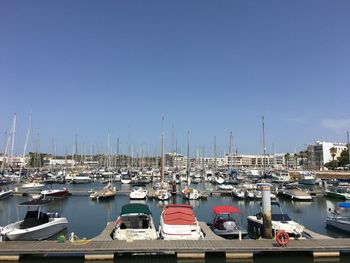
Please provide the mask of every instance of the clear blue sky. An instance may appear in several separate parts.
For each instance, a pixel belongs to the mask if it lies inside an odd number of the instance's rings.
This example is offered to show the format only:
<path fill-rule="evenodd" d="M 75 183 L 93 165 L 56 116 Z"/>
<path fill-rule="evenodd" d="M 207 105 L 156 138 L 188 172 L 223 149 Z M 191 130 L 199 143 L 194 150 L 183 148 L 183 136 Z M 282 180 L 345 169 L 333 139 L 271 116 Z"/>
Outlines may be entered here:
<path fill-rule="evenodd" d="M 33 139 L 39 132 L 41 151 L 52 151 L 52 138 L 57 141 L 57 153 L 71 152 L 77 134 L 80 149 L 84 143 L 89 152 L 91 143 L 101 152 L 106 150 L 108 132 L 113 144 L 119 136 L 121 152 L 127 152 L 128 135 L 135 151 L 141 147 L 148 153 L 160 152 L 161 136 L 161 116 L 165 117 L 166 149 L 171 149 L 171 127 L 174 126 L 179 148 L 186 154 L 187 130 L 191 132 L 191 150 L 202 146 L 207 154 L 212 152 L 214 135 L 217 139 L 218 152 L 224 152 L 228 144 L 231 130 L 238 150 L 243 153 L 260 153 L 262 149 L 261 115 L 265 116 L 267 149 L 271 152 L 273 143 L 277 152 L 293 152 L 316 140 L 346 141 L 346 131 L 350 129 L 350 1 L 299 0 L 295 1 L 268 0 L 264 1 L 202 1 L 181 0 L 173 1 L 160 0 L 154 1 L 31 1 L 1 0 L 0 5 L 0 94 L 1 99 L 0 122 L 0 153 L 4 148 L 4 133 L 10 130 L 13 113 L 17 113 L 17 129 L 15 150 L 22 153 L 30 112 L 33 118 Z"/>

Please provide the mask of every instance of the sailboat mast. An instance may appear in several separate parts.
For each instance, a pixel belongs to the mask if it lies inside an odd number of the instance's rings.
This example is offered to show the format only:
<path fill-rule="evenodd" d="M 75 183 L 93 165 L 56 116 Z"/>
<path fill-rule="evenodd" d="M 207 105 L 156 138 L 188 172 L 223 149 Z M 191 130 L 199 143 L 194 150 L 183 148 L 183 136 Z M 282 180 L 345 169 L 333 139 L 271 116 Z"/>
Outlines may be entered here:
<path fill-rule="evenodd" d="M 15 139 L 16 127 L 16 112 L 14 115 L 13 125 L 12 138 L 11 153 L 11 158 L 15 157 L 14 156 L 14 143 Z M 13 165 L 13 162 L 12 163 Z"/>
<path fill-rule="evenodd" d="M 173 170 L 174 167 L 174 125 L 172 125 L 172 151 L 171 166 Z"/>
<path fill-rule="evenodd" d="M 232 130 L 230 133 L 229 148 L 229 164 L 228 162 L 229 166 L 229 169 L 231 169 L 232 165 Z"/>
<path fill-rule="evenodd" d="M 189 178 L 190 168 L 190 133 L 188 129 L 188 139 L 187 154 L 187 182 Z"/>
<path fill-rule="evenodd" d="M 162 141 L 161 156 L 161 182 L 165 181 L 164 180 L 164 117 L 162 117 Z"/>
<path fill-rule="evenodd" d="M 215 174 L 217 171 L 217 166 L 216 151 L 216 136 L 214 136 L 214 162 Z"/>
<path fill-rule="evenodd" d="M 262 125 L 263 141 L 263 158 L 262 163 L 263 161 L 263 167 L 265 167 L 265 162 L 266 150 L 265 135 L 265 127 L 264 120 L 264 116 L 262 116 Z"/>

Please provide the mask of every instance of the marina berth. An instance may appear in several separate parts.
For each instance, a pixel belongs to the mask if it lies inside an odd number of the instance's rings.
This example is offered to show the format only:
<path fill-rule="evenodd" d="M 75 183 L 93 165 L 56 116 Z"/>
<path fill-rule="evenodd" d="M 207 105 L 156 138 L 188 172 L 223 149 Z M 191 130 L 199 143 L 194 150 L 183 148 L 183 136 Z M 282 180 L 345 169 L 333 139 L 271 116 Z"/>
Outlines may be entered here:
<path fill-rule="evenodd" d="M 302 188 L 297 184 L 288 184 L 286 185 L 281 187 L 277 189 L 277 194 L 280 196 L 288 198 L 295 201 L 312 201 L 313 199 L 309 192 L 306 190 Z"/>
<path fill-rule="evenodd" d="M 282 209 L 279 203 L 274 201 L 275 202 L 271 202 L 272 218 L 272 233 L 274 237 L 278 230 L 279 231 L 283 230 L 283 231 L 287 232 L 289 236 L 297 238 L 302 238 L 304 230 L 304 226 L 294 221 L 285 213 L 283 213 Z M 262 212 L 247 217 L 248 231 L 249 237 L 254 239 L 260 237 L 263 232 L 263 219 Z"/>
<path fill-rule="evenodd" d="M 46 204 L 50 202 L 49 200 L 34 199 L 33 201 L 25 202 L 21 203 L 20 206 L 28 206 L 29 208 L 23 220 L 12 223 L 2 228 L 0 234 L 5 240 L 16 241 L 20 240 L 23 241 L 44 240 L 66 229 L 68 224 L 68 220 L 64 217 L 60 217 L 57 212 L 49 213 L 43 212 L 41 207 Z"/>
<path fill-rule="evenodd" d="M 127 204 L 122 207 L 120 215 L 117 219 L 115 224 L 115 228 L 113 232 L 113 239 L 118 240 L 125 240 L 129 241 L 136 240 L 154 240 L 158 238 L 158 234 L 155 227 L 151 212 L 149 209 L 148 205 L 144 204 L 136 203 L 131 204 Z"/>
<path fill-rule="evenodd" d="M 147 198 L 148 194 L 148 192 L 146 188 L 142 186 L 134 186 L 132 189 L 132 190 L 129 195 L 131 201 L 132 200 L 143 200 Z"/>
<path fill-rule="evenodd" d="M 328 188 L 325 191 L 324 195 L 327 197 L 336 198 L 345 200 L 349 200 L 350 198 L 350 191 L 348 186 L 332 186 Z"/>
<path fill-rule="evenodd" d="M 191 240 L 197 240 L 205 238 L 203 234 L 191 206 L 187 205 L 175 204 L 167 205 L 162 212 L 160 217 L 159 234 L 160 238 L 167 240 L 178 240 L 182 239 Z"/>
<path fill-rule="evenodd" d="M 214 206 L 212 209 L 213 217 L 213 221 L 207 224 L 215 234 L 222 237 L 230 239 L 231 238 L 241 238 L 247 235 L 247 231 L 242 228 L 240 218 L 241 214 L 240 210 L 236 207 L 232 206 Z"/>

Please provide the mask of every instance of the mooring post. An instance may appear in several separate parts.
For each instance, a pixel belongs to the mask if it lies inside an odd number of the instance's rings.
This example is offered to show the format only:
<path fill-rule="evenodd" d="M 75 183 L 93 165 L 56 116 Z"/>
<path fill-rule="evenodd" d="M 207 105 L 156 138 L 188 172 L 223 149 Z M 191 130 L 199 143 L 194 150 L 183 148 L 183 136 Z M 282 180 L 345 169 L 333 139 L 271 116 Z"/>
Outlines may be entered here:
<path fill-rule="evenodd" d="M 263 238 L 269 239 L 273 239 L 272 232 L 272 223 L 271 204 L 270 185 L 268 184 L 261 184 L 262 196 L 262 203 L 263 223 Z"/>

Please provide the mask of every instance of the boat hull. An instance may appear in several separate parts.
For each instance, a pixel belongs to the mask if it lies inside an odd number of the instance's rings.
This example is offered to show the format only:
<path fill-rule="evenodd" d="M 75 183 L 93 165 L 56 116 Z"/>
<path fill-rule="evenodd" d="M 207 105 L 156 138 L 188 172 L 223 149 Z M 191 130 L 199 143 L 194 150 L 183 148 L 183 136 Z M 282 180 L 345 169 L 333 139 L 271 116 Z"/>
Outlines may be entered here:
<path fill-rule="evenodd" d="M 68 224 L 67 218 L 56 218 L 49 222 L 41 225 L 29 228 L 24 229 L 20 229 L 19 226 L 22 221 L 17 222 L 9 225 L 4 228 L 1 233 L 7 240 L 14 241 L 26 241 L 43 240 L 48 238 L 66 229 Z"/>
<path fill-rule="evenodd" d="M 342 217 L 338 218 L 333 218 L 327 217 L 326 220 L 326 226 L 329 227 L 336 229 L 339 231 L 350 233 L 350 218 L 346 218 Z"/>

